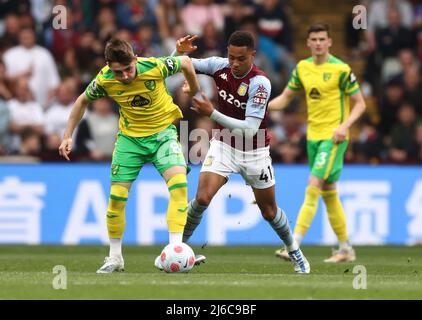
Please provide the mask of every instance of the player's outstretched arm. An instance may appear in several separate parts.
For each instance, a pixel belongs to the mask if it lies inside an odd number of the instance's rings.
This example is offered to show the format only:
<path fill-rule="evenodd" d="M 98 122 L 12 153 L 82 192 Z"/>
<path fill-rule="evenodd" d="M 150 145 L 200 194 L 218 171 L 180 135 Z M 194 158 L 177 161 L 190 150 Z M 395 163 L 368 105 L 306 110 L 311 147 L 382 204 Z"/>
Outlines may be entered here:
<path fill-rule="evenodd" d="M 345 140 L 347 135 L 347 131 L 357 120 L 364 112 L 366 108 L 366 104 L 362 94 L 360 90 L 354 94 L 350 96 L 351 104 L 352 109 L 349 116 L 347 120 L 342 123 L 338 128 L 334 130 L 333 137 L 333 143 L 339 143 Z"/>
<path fill-rule="evenodd" d="M 185 92 L 191 96 L 194 96 L 200 89 L 199 83 L 191 59 L 187 56 L 182 56 L 180 57 L 181 65 L 181 69 L 183 73 L 188 84 L 188 87 L 190 89 Z"/>
<path fill-rule="evenodd" d="M 59 154 L 65 158 L 66 160 L 70 161 L 69 155 L 72 149 L 72 135 L 75 128 L 83 116 L 85 112 L 87 106 L 90 102 L 85 93 L 82 93 L 77 99 L 74 104 L 67 123 L 66 129 L 64 134 L 63 139 L 59 147 Z"/>
<path fill-rule="evenodd" d="M 290 89 L 291 88 L 286 87 L 285 88 L 281 94 L 275 98 L 270 101 L 268 105 L 268 110 L 271 111 L 278 111 L 283 109 L 287 107 L 297 92 Z"/>

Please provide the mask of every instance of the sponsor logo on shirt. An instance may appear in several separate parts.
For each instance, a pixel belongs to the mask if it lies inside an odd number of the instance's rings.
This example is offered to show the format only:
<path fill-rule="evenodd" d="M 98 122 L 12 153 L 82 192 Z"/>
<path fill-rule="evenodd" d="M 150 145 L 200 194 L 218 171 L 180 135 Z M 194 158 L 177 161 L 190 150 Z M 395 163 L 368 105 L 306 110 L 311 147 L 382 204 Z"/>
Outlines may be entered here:
<path fill-rule="evenodd" d="M 219 95 L 223 100 L 232 105 L 233 105 L 238 108 L 245 109 L 246 109 L 246 107 L 247 103 L 243 102 L 243 103 L 236 99 L 235 98 L 232 94 L 228 94 L 225 90 L 219 90 Z"/>
<path fill-rule="evenodd" d="M 312 88 L 309 93 L 310 98 L 315 99 L 320 99 L 321 95 L 319 91 L 318 92 L 317 88 Z"/>
<path fill-rule="evenodd" d="M 142 107 L 150 104 L 150 100 L 142 96 L 138 95 L 137 95 L 135 96 L 134 96 L 130 104 L 133 107 Z"/>

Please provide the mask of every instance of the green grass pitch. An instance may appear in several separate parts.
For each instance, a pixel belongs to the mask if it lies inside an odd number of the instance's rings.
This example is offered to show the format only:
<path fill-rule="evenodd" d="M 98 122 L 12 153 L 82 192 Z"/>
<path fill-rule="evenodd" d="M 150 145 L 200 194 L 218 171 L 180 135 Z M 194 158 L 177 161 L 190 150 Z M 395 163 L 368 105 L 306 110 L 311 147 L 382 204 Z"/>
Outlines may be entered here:
<path fill-rule="evenodd" d="M 372 299 L 422 299 L 422 247 L 356 247 L 358 260 L 354 263 L 338 264 L 327 264 L 322 261 L 330 254 L 331 247 L 304 246 L 303 250 L 311 264 L 311 275 L 295 275 L 291 264 L 276 258 L 273 254 L 275 246 L 261 246 L 193 247 L 196 253 L 207 255 L 207 262 L 195 268 L 188 274 L 167 274 L 153 268 L 153 262 L 163 246 L 146 247 L 138 246 L 125 246 L 124 251 L 126 272 L 122 273 L 106 274 L 95 274 L 96 270 L 101 264 L 108 251 L 108 247 L 98 246 L 4 246 L 0 247 L 0 299 L 211 299 Z M 64 265 L 67 271 L 67 290 L 55 290 L 52 285 L 55 275 L 52 268 L 57 265 Z M 353 289 L 354 278 L 363 274 L 353 274 L 353 268 L 357 265 L 365 266 L 367 272 L 366 289 Z"/>

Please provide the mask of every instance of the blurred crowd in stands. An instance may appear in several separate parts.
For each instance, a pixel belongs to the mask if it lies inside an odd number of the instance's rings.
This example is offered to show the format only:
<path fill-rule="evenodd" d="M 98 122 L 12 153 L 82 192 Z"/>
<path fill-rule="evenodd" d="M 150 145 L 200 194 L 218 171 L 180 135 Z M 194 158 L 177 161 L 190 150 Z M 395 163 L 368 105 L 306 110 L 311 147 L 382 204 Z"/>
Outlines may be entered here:
<path fill-rule="evenodd" d="M 253 33 L 256 41 L 257 53 L 255 63 L 267 73 L 272 83 L 272 98 L 282 92 L 297 61 L 295 34 L 298 26 L 292 23 L 295 13 L 293 0 L 125 0 L 71 0 L 1 0 L 0 5 L 0 161 L 62 161 L 58 154 L 58 149 L 73 102 L 105 64 L 103 53 L 105 42 L 114 36 L 131 42 L 138 56 L 163 56 L 170 55 L 178 38 L 188 34 L 201 36 L 196 42 L 198 49 L 191 57 L 226 56 L 226 41 L 234 30 L 247 30 Z M 366 114 L 353 129 L 346 159 L 347 163 L 392 163 L 409 164 L 422 163 L 422 84 L 421 75 L 422 49 L 422 2 L 407 0 L 377 0 L 361 1 L 367 8 L 368 25 L 366 30 L 354 30 L 352 7 L 359 2 L 350 0 L 350 14 L 343 17 L 345 27 L 340 30 L 333 29 L 331 33 L 342 33 L 347 54 L 341 55 L 333 54 L 347 63 L 360 60 L 365 61 L 361 74 L 355 71 L 366 99 L 373 101 L 372 112 Z M 72 161 L 110 161 L 118 128 L 118 107 L 111 99 L 101 99 L 92 103 L 74 136 L 75 144 Z M 306 112 L 302 95 L 294 100 L 284 112 L 272 113 L 270 117 L 271 151 L 273 161 L 287 163 L 306 163 Z M 190 109 L 190 101 L 181 91 L 183 76 L 177 75 L 167 79 L 168 89 L 176 103 L 180 106 L 189 125 L 189 129 L 202 128 L 210 132 L 214 125 L 210 119 L 199 116 Z M 58 5 L 66 6 L 66 29 L 54 29 L 52 8 Z M 201 86 L 208 97 L 215 101 L 216 95 L 214 82 L 206 76 L 199 75 Z M 206 149 L 207 141 L 190 141 L 190 147 L 199 142 Z"/>

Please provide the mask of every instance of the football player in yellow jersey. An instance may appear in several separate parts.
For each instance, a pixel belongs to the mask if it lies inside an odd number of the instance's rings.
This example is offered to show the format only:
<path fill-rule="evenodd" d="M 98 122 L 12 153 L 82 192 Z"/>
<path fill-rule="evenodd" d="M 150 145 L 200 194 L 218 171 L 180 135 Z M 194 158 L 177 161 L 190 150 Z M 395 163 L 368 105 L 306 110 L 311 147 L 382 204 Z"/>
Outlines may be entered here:
<path fill-rule="evenodd" d="M 125 226 L 125 207 L 130 188 L 145 163 L 152 162 L 166 182 L 170 195 L 167 216 L 169 242 L 182 242 L 182 236 L 187 217 L 187 191 L 186 164 L 178 137 L 176 128 L 172 123 L 177 119 L 182 117 L 182 113 L 166 90 L 165 78 L 182 71 L 191 89 L 189 93 L 192 97 L 200 89 L 190 57 L 137 58 L 130 44 L 122 40 L 112 39 L 105 46 L 105 59 L 107 64 L 74 103 L 59 151 L 62 156 L 68 160 L 72 149 L 72 133 L 82 117 L 88 104 L 93 100 L 107 96 L 118 102 L 120 115 L 119 128 L 111 165 L 111 188 L 107 212 L 107 225 L 110 242 L 110 252 L 104 264 L 96 273 L 108 273 L 124 270 L 124 261 L 122 255 L 122 238 Z"/>
<path fill-rule="evenodd" d="M 324 24 L 314 24 L 309 27 L 307 43 L 313 56 L 299 62 L 292 74 L 289 82 L 283 93 L 269 102 L 269 111 L 280 110 L 286 107 L 297 92 L 301 89 L 305 90 L 308 114 L 307 143 L 307 152 L 311 172 L 305 198 L 298 216 L 294 232 L 297 243 L 301 242 L 311 224 L 317 209 L 319 198 L 321 194 L 327 209 L 329 221 L 339 241 L 339 250 L 334 251 L 332 256 L 323 261 L 334 263 L 352 261 L 356 259 L 355 253 L 349 242 L 344 212 L 337 192 L 336 185 L 341 173 L 344 155 L 348 144 L 348 130 L 351 126 L 362 114 L 366 107 L 356 79 L 349 66 L 333 56 L 329 52 L 332 42 L 328 26 Z M 287 260 L 290 259 L 285 250 L 277 250 L 276 255 Z M 350 112 L 349 101 L 353 105 Z"/>

